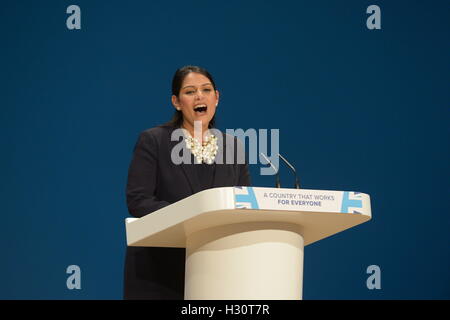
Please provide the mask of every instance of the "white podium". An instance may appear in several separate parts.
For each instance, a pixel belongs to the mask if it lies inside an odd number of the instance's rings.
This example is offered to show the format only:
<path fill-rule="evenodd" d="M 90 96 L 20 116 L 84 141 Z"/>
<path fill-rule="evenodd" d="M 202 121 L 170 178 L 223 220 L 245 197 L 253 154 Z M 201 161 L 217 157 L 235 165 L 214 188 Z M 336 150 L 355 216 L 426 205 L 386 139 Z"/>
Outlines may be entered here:
<path fill-rule="evenodd" d="M 170 247 L 186 248 L 185 300 L 249 300 L 302 299 L 303 265 L 303 248 L 307 245 L 367 221 L 371 219 L 370 198 L 367 194 L 356 192 L 298 189 L 263 188 L 253 187 L 226 187 L 205 190 L 141 218 L 126 218 L 127 246 Z"/>

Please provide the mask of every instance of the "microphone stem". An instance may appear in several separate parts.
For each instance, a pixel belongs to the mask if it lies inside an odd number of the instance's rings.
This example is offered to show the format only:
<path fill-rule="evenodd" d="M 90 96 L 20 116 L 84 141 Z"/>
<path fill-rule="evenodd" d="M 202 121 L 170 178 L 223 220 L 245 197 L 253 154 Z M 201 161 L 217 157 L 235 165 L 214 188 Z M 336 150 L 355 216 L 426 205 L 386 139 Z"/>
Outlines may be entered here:
<path fill-rule="evenodd" d="M 278 155 L 290 168 L 294 173 L 295 175 L 295 185 L 296 189 L 300 189 L 300 185 L 297 173 L 295 169 L 288 161 L 288 160 L 284 158 L 281 154 L 278 154 Z"/>
<path fill-rule="evenodd" d="M 281 186 L 278 171 L 276 174 L 276 183 L 275 187 L 277 188 L 281 188 Z"/>
<path fill-rule="evenodd" d="M 260 153 L 268 163 L 274 170 L 276 174 L 276 180 L 275 187 L 277 188 L 281 188 L 281 184 L 280 181 L 278 168 L 276 168 L 268 158 L 262 152 Z"/>

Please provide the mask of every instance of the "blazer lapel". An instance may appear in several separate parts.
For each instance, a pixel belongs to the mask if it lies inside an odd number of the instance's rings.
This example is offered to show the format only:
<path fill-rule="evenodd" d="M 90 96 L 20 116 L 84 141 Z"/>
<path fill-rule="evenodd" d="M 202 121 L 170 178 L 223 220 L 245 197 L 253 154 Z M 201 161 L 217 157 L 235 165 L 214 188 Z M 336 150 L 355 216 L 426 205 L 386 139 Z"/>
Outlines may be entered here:
<path fill-rule="evenodd" d="M 215 168 L 215 172 L 213 184 L 213 187 L 223 187 L 224 181 L 227 181 L 229 178 L 227 174 L 227 166 L 223 165 L 218 165 L 216 164 Z"/>
<path fill-rule="evenodd" d="M 180 165 L 191 187 L 193 195 L 201 190 L 200 185 L 197 174 L 195 171 L 195 167 L 194 169 L 195 164 L 188 164 L 182 163 Z"/>
<path fill-rule="evenodd" d="M 192 164 L 181 163 L 180 165 L 175 165 L 179 167 L 180 167 L 188 182 L 191 188 L 192 194 L 194 194 L 200 191 L 200 185 L 197 174 L 195 170 L 193 162 L 191 162 Z M 170 147 L 169 149 L 171 153 L 173 149 L 179 142 L 180 144 L 182 138 L 178 141 L 174 141 L 170 140 Z M 172 133 L 175 129 L 175 128 L 170 131 L 169 138 L 171 137 Z M 194 158 L 190 155 L 192 161 L 193 159 Z M 182 149 L 187 151 L 187 149 Z"/>

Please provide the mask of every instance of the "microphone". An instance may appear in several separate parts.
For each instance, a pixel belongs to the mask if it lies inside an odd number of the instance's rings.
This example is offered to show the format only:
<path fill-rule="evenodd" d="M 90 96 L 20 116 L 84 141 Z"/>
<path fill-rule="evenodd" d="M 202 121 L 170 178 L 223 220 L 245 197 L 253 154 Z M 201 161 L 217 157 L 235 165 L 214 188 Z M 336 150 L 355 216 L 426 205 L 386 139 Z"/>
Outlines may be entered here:
<path fill-rule="evenodd" d="M 294 173 L 295 175 L 295 185 L 296 189 L 300 189 L 300 185 L 298 177 L 296 170 L 282 155 L 278 153 L 279 158 L 281 158 L 290 168 Z"/>
<path fill-rule="evenodd" d="M 260 154 L 264 157 L 264 158 L 270 165 L 272 167 L 276 173 L 276 180 L 275 187 L 277 188 L 281 188 L 281 186 L 279 176 L 278 170 L 266 156 L 261 152 Z"/>

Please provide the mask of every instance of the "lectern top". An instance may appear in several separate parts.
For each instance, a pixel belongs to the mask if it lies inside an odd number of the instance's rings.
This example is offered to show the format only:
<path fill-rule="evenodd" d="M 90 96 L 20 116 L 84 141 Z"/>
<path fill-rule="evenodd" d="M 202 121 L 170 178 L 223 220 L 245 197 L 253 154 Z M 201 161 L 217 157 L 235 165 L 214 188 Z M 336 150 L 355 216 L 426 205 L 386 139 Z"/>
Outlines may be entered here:
<path fill-rule="evenodd" d="M 247 187 L 224 187 L 205 190 L 173 204 L 140 218 L 126 218 L 126 224 L 127 242 L 129 246 L 180 247 L 185 247 L 187 238 L 191 233 L 201 230 L 227 224 L 242 224 L 248 222 L 282 222 L 297 225 L 304 239 L 305 246 L 312 243 L 367 221 L 371 219 L 370 196 L 359 192 L 320 190 Z"/>

